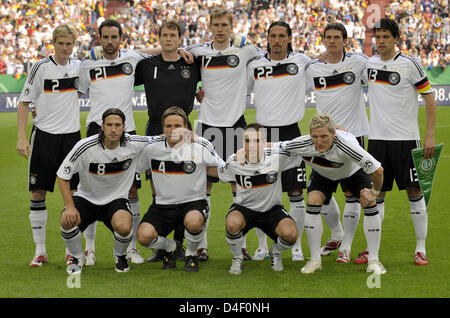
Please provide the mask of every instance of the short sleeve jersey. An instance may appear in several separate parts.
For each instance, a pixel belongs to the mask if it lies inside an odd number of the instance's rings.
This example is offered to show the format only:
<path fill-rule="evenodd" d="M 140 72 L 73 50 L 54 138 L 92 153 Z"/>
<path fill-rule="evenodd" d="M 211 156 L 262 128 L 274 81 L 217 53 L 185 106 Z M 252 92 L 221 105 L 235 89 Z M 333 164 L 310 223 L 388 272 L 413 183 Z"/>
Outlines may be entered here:
<path fill-rule="evenodd" d="M 368 88 L 368 100 L 370 108 L 370 128 L 369 139 L 386 140 L 420 140 L 420 135 L 418 123 L 418 94 L 427 94 L 432 93 L 431 86 L 424 71 L 421 67 L 419 61 L 400 52 L 398 52 L 392 60 L 384 61 L 378 56 L 372 56 L 368 61 L 367 68 Z"/>
<path fill-rule="evenodd" d="M 365 55 L 345 52 L 342 59 L 339 63 L 331 64 L 315 60 L 308 65 L 306 69 L 306 73 L 309 83 L 309 87 L 312 87 L 316 96 L 316 109 L 318 113 L 324 113 L 330 115 L 334 123 L 348 130 L 355 136 L 368 136 L 369 124 L 363 91 L 362 82 L 365 78 L 364 74 L 365 72 L 368 59 Z"/>
<path fill-rule="evenodd" d="M 336 133 L 333 145 L 327 152 L 321 153 L 317 151 L 310 135 L 301 136 L 290 141 L 286 141 L 278 143 L 281 149 L 288 152 L 297 154 L 302 156 L 304 161 L 313 169 L 322 176 L 331 180 L 339 180 L 347 178 L 351 176 L 357 171 L 362 168 L 368 175 L 373 173 L 382 165 L 361 147 L 356 139 L 351 133 L 336 129 Z"/>
<path fill-rule="evenodd" d="M 125 127 L 127 132 L 136 130 L 132 109 L 132 103 L 134 91 L 134 75 L 138 62 L 148 56 L 137 51 L 129 50 L 119 50 L 119 54 L 116 59 L 110 60 L 103 58 L 97 60 L 85 59 L 82 63 L 80 73 L 80 79 L 79 92 L 83 94 L 89 92 L 90 102 L 91 108 L 87 117 L 86 125 L 88 126 L 92 121 L 101 126 L 103 112 L 111 107 L 118 108 L 123 111 L 126 117 Z"/>
<path fill-rule="evenodd" d="M 304 115 L 305 107 L 305 66 L 311 61 L 306 55 L 299 53 L 290 53 L 286 59 L 282 60 L 270 60 L 268 52 L 266 54 L 250 62 L 247 69 L 248 79 L 248 90 L 254 92 L 254 101 L 256 112 L 256 122 L 265 126 L 286 126 L 301 121 Z"/>
<path fill-rule="evenodd" d="M 94 204 L 99 205 L 103 205 L 120 198 L 128 198 L 128 194 L 134 179 L 137 165 L 137 158 L 146 145 L 152 140 L 152 137 L 133 135 L 126 134 L 126 142 L 124 146 L 120 145 L 113 149 L 107 149 L 98 140 L 98 134 L 79 141 L 67 156 L 61 165 L 57 173 L 59 177 L 66 180 L 70 180 L 75 173 L 79 173 L 80 181 L 78 188 L 74 195 L 82 197 Z"/>
<path fill-rule="evenodd" d="M 198 58 L 201 66 L 202 88 L 205 92 L 205 96 L 200 105 L 198 119 L 203 123 L 211 126 L 220 127 L 232 127 L 244 113 L 246 107 L 247 87 L 246 83 L 247 79 L 246 71 L 247 63 L 253 58 L 262 54 L 262 51 L 252 45 L 246 45 L 240 48 L 230 45 L 227 49 L 220 51 L 214 48 L 214 42 L 208 42 L 201 45 L 188 47 L 185 49 Z"/>
<path fill-rule="evenodd" d="M 185 144 L 179 148 L 173 148 L 169 146 L 165 136 L 158 136 L 156 140 L 147 146 L 142 153 L 138 166 L 138 171 L 144 171 L 150 169 L 152 174 L 152 179 L 156 192 L 156 196 L 155 200 L 156 204 L 166 205 L 179 204 L 197 200 L 201 200 L 206 199 L 206 194 L 207 166 L 218 166 L 221 160 L 215 152 L 214 148 L 210 142 L 203 138 L 191 144 Z"/>
<path fill-rule="evenodd" d="M 259 163 L 254 164 L 246 162 L 243 166 L 235 160 L 235 154 L 231 155 L 225 164 L 218 169 L 218 174 L 221 181 L 226 182 L 236 182 L 236 203 L 258 212 L 266 212 L 276 205 L 282 205 L 282 194 L 281 175 L 282 171 L 298 166 L 301 161 L 301 158 L 290 154 L 286 152 L 273 149 L 265 149 L 263 160 Z"/>
<path fill-rule="evenodd" d="M 36 109 L 36 116 L 33 120 L 33 124 L 42 131 L 53 134 L 63 134 L 75 132 L 80 130 L 80 112 L 78 94 L 79 72 L 81 61 L 70 57 L 66 65 L 58 65 L 52 55 L 36 62 L 32 67 L 30 73 L 18 101 L 27 102 L 33 102 Z"/>

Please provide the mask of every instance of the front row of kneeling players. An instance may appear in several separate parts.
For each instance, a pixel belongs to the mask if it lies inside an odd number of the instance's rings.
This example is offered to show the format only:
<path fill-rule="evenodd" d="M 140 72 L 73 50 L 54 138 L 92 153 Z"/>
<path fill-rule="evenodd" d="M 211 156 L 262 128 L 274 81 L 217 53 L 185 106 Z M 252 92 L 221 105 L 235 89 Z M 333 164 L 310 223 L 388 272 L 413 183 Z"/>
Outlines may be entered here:
<path fill-rule="evenodd" d="M 322 203 L 336 190 L 338 183 L 345 183 L 355 196 L 359 197 L 365 214 L 364 227 L 369 253 L 368 271 L 383 275 L 386 271 L 378 259 L 381 226 L 376 205 L 376 198 L 383 181 L 383 167 L 359 145 L 354 136 L 342 130 L 336 130 L 329 115 L 317 114 L 311 119 L 310 134 L 288 141 L 276 143 L 267 149 L 263 128 L 257 124 L 248 124 L 244 130 L 244 147 L 225 162 L 218 156 L 210 142 L 203 138 L 194 136 L 187 131 L 188 120 L 184 111 L 177 107 L 171 107 L 164 112 L 162 119 L 164 135 L 152 137 L 132 136 L 125 133 L 124 128 L 125 116 L 120 110 L 112 108 L 104 112 L 101 133 L 78 142 L 66 158 L 58 171 L 58 181 L 65 204 L 65 209 L 61 216 L 61 235 L 72 258 L 67 269 L 68 274 L 82 273 L 83 255 L 81 232 L 92 222 L 100 220 L 113 232 L 115 268 L 119 272 L 129 271 L 126 253 L 131 237 L 132 220 L 127 197 L 135 172 L 151 169 L 157 194 L 155 200 L 142 220 L 137 233 L 139 243 L 150 249 L 164 250 L 163 268 L 174 268 L 176 262 L 175 251 L 180 243 L 166 237 L 181 221 L 185 227 L 186 248 L 185 271 L 196 273 L 199 269 L 196 255 L 210 210 L 206 201 L 206 175 L 217 176 L 224 182 L 237 182 L 236 200 L 231 206 L 226 218 L 226 239 L 233 256 L 230 274 L 240 274 L 243 268 L 242 241 L 245 234 L 254 227 L 262 229 L 274 242 L 270 251 L 272 270 L 283 271 L 281 252 L 292 247 L 297 240 L 298 232 L 296 225 L 282 205 L 281 173 L 303 160 L 314 169 L 310 178 L 305 226 L 311 258 L 300 271 L 306 274 L 321 270 L 320 247 L 323 228 L 320 213 Z M 75 173 L 79 173 L 80 181 L 77 191 L 71 196 L 69 180 Z"/>

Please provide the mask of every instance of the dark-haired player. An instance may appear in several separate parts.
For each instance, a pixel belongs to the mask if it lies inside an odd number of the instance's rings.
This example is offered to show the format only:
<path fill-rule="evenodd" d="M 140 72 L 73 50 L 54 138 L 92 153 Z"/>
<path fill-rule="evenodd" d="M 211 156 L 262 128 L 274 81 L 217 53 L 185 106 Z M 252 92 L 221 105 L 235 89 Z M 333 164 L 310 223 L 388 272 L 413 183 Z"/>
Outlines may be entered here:
<path fill-rule="evenodd" d="M 367 65 L 367 73 L 369 90 L 370 124 L 368 150 L 377 160 L 381 162 L 385 170 L 384 183 L 378 198 L 380 210 L 384 211 L 384 200 L 386 191 L 391 191 L 394 179 L 399 190 L 406 190 L 407 196 L 410 203 L 410 210 L 416 236 L 415 265 L 427 265 L 425 242 L 427 235 L 427 208 L 419 184 L 411 154 L 411 150 L 421 146 L 421 139 L 418 122 L 418 93 L 425 100 L 426 122 L 426 130 L 423 145 L 425 150 L 424 157 L 429 158 L 433 155 L 435 142 L 434 135 L 436 108 L 434 95 L 427 77 L 418 60 L 396 50 L 400 35 L 399 27 L 395 21 L 387 18 L 383 18 L 375 23 L 374 32 L 375 41 L 378 54 L 371 57 Z M 364 253 L 360 256 L 359 263 L 366 260 Z"/>
<path fill-rule="evenodd" d="M 102 115 L 102 123 L 100 133 L 80 140 L 66 157 L 58 170 L 58 183 L 66 206 L 61 216 L 61 235 L 71 257 L 68 263 L 67 274 L 80 274 L 85 260 L 83 251 L 81 234 L 89 224 L 100 220 L 113 232 L 115 268 L 117 272 L 126 272 L 130 270 L 126 256 L 128 246 L 132 238 L 132 219 L 131 210 L 128 200 L 128 192 L 133 182 L 137 164 L 137 157 L 152 138 L 126 134 L 125 129 L 126 118 L 123 112 L 117 108 L 109 108 Z M 75 173 L 79 173 L 80 182 L 77 190 L 72 197 L 69 181 Z"/>
<path fill-rule="evenodd" d="M 256 122 L 264 127 L 267 131 L 267 141 L 275 142 L 293 139 L 301 135 L 298 124 L 303 118 L 305 109 L 305 91 L 306 87 L 305 72 L 305 66 L 310 62 L 310 58 L 304 54 L 292 52 L 292 31 L 288 24 L 282 21 L 274 21 L 268 29 L 268 53 L 250 62 L 247 68 L 249 93 L 253 90 L 256 113 Z M 290 200 L 290 214 L 297 224 L 299 237 L 292 250 L 292 260 L 297 261 L 304 260 L 301 245 L 301 238 L 305 215 L 305 205 L 303 195 L 303 190 L 306 186 L 306 175 L 304 162 L 298 161 L 298 166 L 282 172 L 281 176 L 283 192 L 287 192 Z M 269 254 L 265 238 L 257 228 L 259 246 L 252 259 L 257 260 L 263 259 Z"/>
<path fill-rule="evenodd" d="M 328 24 L 324 30 L 323 42 L 326 48 L 327 57 L 324 61 L 314 60 L 306 67 L 306 74 L 309 82 L 309 86 L 313 88 L 316 96 L 316 112 L 330 115 L 336 125 L 352 133 L 357 139 L 360 144 L 364 149 L 364 137 L 368 135 L 369 126 L 362 86 L 368 58 L 362 54 L 358 54 L 346 51 L 347 33 L 344 24 L 335 22 Z M 350 254 L 352 241 L 360 218 L 361 208 L 358 198 L 351 193 L 345 183 L 341 183 L 345 196 L 345 205 L 343 215 L 343 230 L 340 220 L 339 208 L 333 196 L 325 212 L 322 208 L 322 214 L 331 231 L 331 237 L 322 248 L 322 256 L 331 254 L 333 250 L 339 248 L 337 263 L 350 263 Z"/>

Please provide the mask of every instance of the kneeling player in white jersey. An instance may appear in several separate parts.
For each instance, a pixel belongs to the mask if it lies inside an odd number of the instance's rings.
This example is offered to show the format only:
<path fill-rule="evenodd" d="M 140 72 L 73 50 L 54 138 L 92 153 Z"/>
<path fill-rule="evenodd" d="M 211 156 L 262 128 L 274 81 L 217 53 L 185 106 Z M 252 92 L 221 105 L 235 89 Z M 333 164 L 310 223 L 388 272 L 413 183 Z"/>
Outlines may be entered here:
<path fill-rule="evenodd" d="M 68 274 L 80 274 L 84 260 L 81 233 L 93 222 L 100 220 L 114 233 L 114 248 L 115 268 L 117 272 L 128 272 L 129 268 L 126 256 L 127 249 L 132 237 L 132 217 L 128 200 L 128 192 L 133 182 L 137 164 L 136 158 L 149 142 L 150 137 L 132 136 L 125 133 L 125 116 L 123 112 L 115 107 L 105 111 L 102 116 L 103 120 L 100 133 L 79 141 L 67 156 L 57 172 L 57 179 L 66 206 L 61 216 L 61 234 L 69 253 L 72 257 L 67 268 Z M 80 181 L 77 191 L 72 196 L 69 181 L 75 173 L 79 173 Z"/>
<path fill-rule="evenodd" d="M 380 163 L 361 147 L 354 136 L 350 133 L 335 129 L 334 125 L 330 117 L 325 114 L 316 114 L 310 121 L 310 134 L 293 140 L 279 143 L 281 149 L 290 153 L 302 155 L 305 162 L 313 168 L 308 185 L 308 197 L 305 222 L 305 226 L 310 250 L 311 258 L 302 269 L 302 273 L 309 274 L 322 268 L 321 257 L 321 240 L 323 229 L 323 225 L 320 213 L 323 203 L 336 191 L 338 183 L 344 183 L 355 196 L 359 197 L 364 213 L 364 232 L 367 240 L 369 265 L 366 271 L 378 274 L 385 274 L 386 270 L 378 259 L 378 254 L 381 235 L 381 224 L 377 208 L 376 199 L 383 183 L 383 169 Z"/>
<path fill-rule="evenodd" d="M 138 240 L 140 244 L 150 249 L 165 251 L 163 259 L 163 269 L 176 268 L 176 257 L 174 253 L 179 242 L 165 237 L 180 224 L 184 224 L 186 244 L 184 271 L 189 272 L 199 272 L 198 259 L 196 253 L 206 227 L 206 222 L 209 217 L 209 208 L 206 199 L 206 188 L 207 166 L 219 166 L 220 160 L 211 144 L 204 137 L 189 145 L 178 143 L 183 140 L 178 137 L 177 132 L 181 128 L 187 129 L 188 125 L 188 119 L 185 113 L 181 108 L 175 106 L 169 108 L 163 113 L 161 121 L 163 126 L 164 136 L 159 137 L 144 149 L 139 162 L 138 171 L 151 170 L 152 178 L 156 192 L 154 203 L 149 207 L 138 228 Z"/>
<path fill-rule="evenodd" d="M 282 151 L 273 152 L 270 148 L 265 148 L 266 143 L 262 125 L 256 124 L 249 124 L 244 130 L 244 144 L 245 160 L 242 164 L 236 160 L 236 154 L 231 155 L 225 164 L 220 167 L 217 172 L 218 176 L 222 182 L 237 182 L 235 202 L 231 206 L 226 218 L 226 239 L 233 256 L 232 264 L 229 273 L 238 275 L 242 273 L 243 261 L 242 242 L 246 233 L 256 226 L 275 241 L 270 250 L 270 255 L 272 262 L 271 266 L 274 271 L 283 271 L 281 252 L 292 247 L 297 240 L 298 232 L 295 222 L 283 207 L 282 202 L 282 185 L 281 176 L 282 172 L 297 165 L 301 158 L 294 156 Z"/>

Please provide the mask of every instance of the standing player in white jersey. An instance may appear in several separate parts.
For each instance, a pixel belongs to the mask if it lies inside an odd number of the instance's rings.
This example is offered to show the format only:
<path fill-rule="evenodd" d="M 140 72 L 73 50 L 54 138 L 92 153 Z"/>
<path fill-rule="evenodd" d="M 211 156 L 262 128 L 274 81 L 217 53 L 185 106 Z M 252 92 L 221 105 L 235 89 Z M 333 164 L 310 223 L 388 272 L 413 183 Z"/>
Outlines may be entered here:
<path fill-rule="evenodd" d="M 55 50 L 54 54 L 35 63 L 32 68 L 19 99 L 17 152 L 29 160 L 28 188 L 31 193 L 30 213 L 29 215 L 34 241 L 36 245 L 34 260 L 30 263 L 30 267 L 39 267 L 48 262 L 45 244 L 45 237 L 47 218 L 46 195 L 47 191 L 53 192 L 57 170 L 67 154 L 80 139 L 80 125 L 79 104 L 77 91 L 79 75 L 80 61 L 71 57 L 77 33 L 74 28 L 66 24 L 62 24 L 53 29 L 52 40 Z M 33 101 L 37 116 L 33 120 L 33 127 L 29 144 L 26 133 L 29 105 Z M 71 189 L 76 189 L 79 179 L 75 175 L 71 182 Z"/>
<path fill-rule="evenodd" d="M 378 254 L 381 236 L 381 223 L 378 213 L 376 199 L 383 182 L 383 169 L 380 163 L 361 147 L 354 136 L 350 133 L 340 130 L 336 130 L 330 116 L 325 114 L 316 114 L 310 121 L 310 135 L 299 137 L 293 140 L 279 143 L 279 147 L 285 151 L 303 156 L 303 160 L 313 169 L 309 179 L 308 188 L 308 199 L 306 212 L 305 225 L 311 256 L 311 258 L 300 271 L 305 274 L 310 274 L 322 268 L 320 243 L 323 231 L 323 226 L 320 211 L 324 202 L 335 192 L 339 183 L 345 183 L 348 189 L 359 199 L 364 211 L 364 231 L 367 241 L 367 245 L 369 250 L 367 271 L 377 274 L 385 274 L 386 270 L 378 259 Z"/>
<path fill-rule="evenodd" d="M 89 92 L 91 108 L 86 120 L 87 136 L 91 136 L 99 132 L 103 112 L 110 107 L 116 107 L 123 111 L 126 117 L 126 133 L 135 134 L 136 130 L 132 109 L 132 102 L 134 90 L 134 76 L 137 64 L 149 55 L 136 51 L 119 49 L 122 38 L 122 28 L 119 22 L 112 20 L 105 20 L 99 28 L 100 39 L 103 57 L 95 60 L 86 58 L 81 65 L 79 92 L 83 94 Z M 130 191 L 129 199 L 133 217 L 133 235 L 128 252 L 130 262 L 140 264 L 144 262 L 136 247 L 136 233 L 140 218 L 140 209 L 138 193 L 140 186 L 140 175 L 136 173 L 136 179 Z M 95 243 L 96 223 L 89 225 L 84 234 L 86 241 L 86 265 L 95 265 Z"/>
<path fill-rule="evenodd" d="M 369 91 L 370 123 L 368 150 L 385 167 L 385 180 L 379 196 L 384 210 L 384 204 L 385 192 L 392 190 L 394 179 L 399 190 L 406 190 L 417 241 L 415 253 L 415 265 L 427 265 L 425 242 L 427 234 L 427 211 L 425 201 L 421 192 L 410 150 L 421 146 L 421 138 L 418 123 L 418 93 L 425 100 L 426 122 L 426 132 L 424 140 L 424 157 L 429 158 L 433 155 L 435 142 L 434 135 L 436 108 L 434 95 L 425 73 L 416 59 L 395 50 L 400 36 L 399 28 L 396 22 L 387 18 L 376 22 L 374 27 L 375 41 L 379 55 L 373 56 L 368 60 L 367 71 Z"/>
<path fill-rule="evenodd" d="M 180 140 L 175 132 L 181 128 L 188 129 L 188 117 L 181 108 L 175 106 L 169 108 L 163 113 L 161 121 L 163 126 L 164 135 L 145 148 L 141 156 L 138 167 L 138 171 L 151 170 L 153 183 L 156 191 L 156 196 L 154 201 L 143 218 L 138 230 L 138 242 L 149 249 L 164 250 L 165 254 L 163 258 L 163 269 L 176 268 L 176 257 L 174 253 L 179 242 L 165 237 L 180 224 L 184 224 L 184 235 L 186 239 L 185 265 L 184 270 L 188 272 L 195 272 L 199 270 L 196 252 L 205 231 L 206 221 L 209 217 L 209 208 L 206 199 L 206 179 L 208 166 L 217 166 L 220 161 L 212 146 L 206 139 L 202 138 L 190 144 L 179 145 Z"/>
<path fill-rule="evenodd" d="M 307 66 L 306 71 L 307 78 L 316 95 L 316 107 L 317 113 L 329 114 L 336 125 L 351 132 L 357 139 L 360 145 L 364 148 L 364 137 L 368 135 L 369 126 L 362 86 L 368 57 L 361 54 L 357 54 L 345 51 L 345 46 L 347 42 L 347 32 L 344 25 L 340 23 L 330 23 L 325 27 L 323 42 L 326 48 L 327 57 L 325 61 L 314 60 Z M 332 236 L 322 248 L 322 256 L 328 255 L 334 250 L 339 248 L 337 263 L 350 263 L 350 254 L 352 241 L 359 221 L 361 207 L 358 199 L 346 188 L 345 184 L 341 184 L 345 197 L 345 206 L 343 216 L 343 230 L 340 220 L 339 208 L 335 199 L 331 196 L 331 203 L 325 202 L 329 207 L 324 215 L 322 206 L 322 214 L 331 231 Z"/>
<path fill-rule="evenodd" d="M 247 68 L 248 80 L 248 93 L 254 91 L 254 100 L 256 112 L 256 122 L 264 127 L 267 131 L 267 141 L 275 142 L 293 139 L 302 135 L 297 124 L 303 119 L 305 108 L 305 90 L 306 86 L 305 73 L 305 67 L 310 61 L 309 57 L 300 53 L 294 53 L 292 49 L 292 32 L 290 26 L 284 21 L 275 21 L 268 27 L 268 53 L 250 62 Z M 306 186 L 306 177 L 305 164 L 298 160 L 298 166 L 282 172 L 281 178 L 283 191 L 288 193 L 290 204 L 290 214 L 297 224 L 299 236 L 295 245 L 292 249 L 292 260 L 297 261 L 304 260 L 301 243 L 305 214 L 305 205 L 303 195 L 303 190 Z M 257 228 L 259 245 L 252 260 L 262 260 L 269 254 L 265 237 Z"/>
<path fill-rule="evenodd" d="M 233 16 L 227 9 L 217 8 L 211 12 L 209 24 L 209 28 L 212 33 L 213 41 L 198 45 L 185 48 L 200 60 L 201 67 L 202 89 L 205 94 L 199 108 L 197 134 L 211 141 L 219 155 L 224 160 L 241 147 L 243 128 L 246 124 L 244 116 L 247 92 L 246 87 L 246 67 L 248 62 L 255 57 L 260 55 L 260 50 L 252 45 L 246 45 L 242 47 L 233 46 L 231 41 L 233 21 Z M 200 260 L 206 260 L 208 256 L 206 233 L 199 250 Z M 207 187 L 208 200 L 209 202 L 213 182 L 218 182 L 218 178 L 208 178 Z M 234 195 L 236 187 L 232 182 L 232 190 Z M 250 259 L 248 253 L 245 249 L 246 256 Z"/>
<path fill-rule="evenodd" d="M 275 241 L 270 250 L 271 266 L 274 271 L 283 271 L 281 252 L 292 247 L 298 238 L 297 226 L 292 218 L 282 206 L 282 172 L 292 167 L 296 167 L 301 158 L 294 156 L 282 151 L 273 152 L 270 148 L 266 148 L 265 128 L 258 124 L 248 124 L 244 131 L 244 159 L 242 163 L 236 160 L 236 154 L 231 155 L 225 164 L 215 171 L 223 182 L 236 182 L 237 186 L 236 200 L 231 206 L 226 218 L 226 240 L 233 256 L 232 264 L 229 273 L 237 275 L 241 274 L 243 266 L 242 242 L 246 233 L 254 227 L 258 227 Z"/>
<path fill-rule="evenodd" d="M 126 256 L 128 246 L 132 238 L 132 218 L 128 198 L 128 193 L 134 178 L 137 165 L 137 158 L 141 152 L 151 139 L 147 137 L 129 135 L 125 133 L 125 115 L 119 108 L 109 108 L 102 115 L 102 124 L 100 133 L 79 141 L 66 157 L 58 170 L 58 183 L 66 206 L 61 216 L 61 234 L 64 242 L 71 256 L 67 269 L 67 274 L 80 274 L 84 261 L 81 232 L 91 223 L 100 220 L 113 232 L 115 268 L 117 272 L 128 272 L 129 268 Z M 75 173 L 79 173 L 80 182 L 77 191 L 72 195 L 68 182 Z"/>

